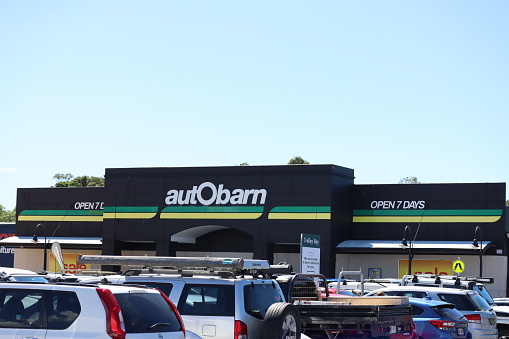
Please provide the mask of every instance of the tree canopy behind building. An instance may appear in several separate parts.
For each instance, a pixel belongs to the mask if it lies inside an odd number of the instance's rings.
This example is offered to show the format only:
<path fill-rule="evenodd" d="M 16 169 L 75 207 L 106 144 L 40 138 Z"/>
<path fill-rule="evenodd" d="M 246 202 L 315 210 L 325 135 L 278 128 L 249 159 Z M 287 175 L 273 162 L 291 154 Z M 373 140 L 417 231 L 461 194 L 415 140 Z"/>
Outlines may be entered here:
<path fill-rule="evenodd" d="M 412 177 L 407 177 L 400 179 L 398 183 L 401 184 L 418 184 L 420 183 L 417 178 L 418 177 L 410 176 Z"/>
<path fill-rule="evenodd" d="M 0 204 L 0 222 L 15 222 L 16 212 L 16 211 L 14 208 L 12 211 L 6 210 L 4 206 Z"/>
<path fill-rule="evenodd" d="M 85 176 L 81 176 L 75 177 L 71 174 L 66 174 L 58 173 L 53 176 L 53 180 L 58 180 L 54 187 L 101 187 L 105 186 L 105 177 Z"/>
<path fill-rule="evenodd" d="M 310 164 L 309 162 L 305 160 L 301 157 L 300 156 L 296 156 L 289 160 L 288 164 Z"/>

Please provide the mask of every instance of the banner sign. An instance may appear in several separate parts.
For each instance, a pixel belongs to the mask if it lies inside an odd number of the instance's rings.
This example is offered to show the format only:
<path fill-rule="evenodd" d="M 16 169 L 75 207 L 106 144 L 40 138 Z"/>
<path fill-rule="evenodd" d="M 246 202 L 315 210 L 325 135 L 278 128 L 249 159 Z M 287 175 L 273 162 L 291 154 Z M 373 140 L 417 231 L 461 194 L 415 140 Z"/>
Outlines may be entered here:
<path fill-rule="evenodd" d="M 301 234 L 301 273 L 305 273 L 320 274 L 320 235 Z"/>
<path fill-rule="evenodd" d="M 444 275 L 452 275 L 452 260 L 424 260 L 419 259 L 415 260 L 412 260 L 412 274 L 421 274 Z M 408 260 L 399 259 L 399 264 L 398 275 L 400 279 L 406 274 L 408 267 Z"/>
<path fill-rule="evenodd" d="M 59 271 L 63 271 L 64 269 L 64 260 L 60 244 L 56 241 L 52 244 L 52 245 L 51 249 L 52 253 L 55 258 L 57 263 L 58 263 Z"/>
<path fill-rule="evenodd" d="M 60 263 L 57 262 L 60 260 L 55 260 L 55 256 L 51 252 L 49 258 L 50 259 L 49 264 L 49 269 L 52 271 L 70 274 L 78 274 L 82 270 L 87 270 L 91 268 L 91 264 L 78 264 L 78 254 L 74 253 L 68 253 L 62 254 L 63 266 L 63 271 L 60 271 Z"/>
<path fill-rule="evenodd" d="M 14 253 L 15 249 L 11 247 L 0 246 L 0 267 L 14 267 Z M 0 225 L 0 240 L 10 237 L 15 235 L 15 223 L 6 223 Z"/>

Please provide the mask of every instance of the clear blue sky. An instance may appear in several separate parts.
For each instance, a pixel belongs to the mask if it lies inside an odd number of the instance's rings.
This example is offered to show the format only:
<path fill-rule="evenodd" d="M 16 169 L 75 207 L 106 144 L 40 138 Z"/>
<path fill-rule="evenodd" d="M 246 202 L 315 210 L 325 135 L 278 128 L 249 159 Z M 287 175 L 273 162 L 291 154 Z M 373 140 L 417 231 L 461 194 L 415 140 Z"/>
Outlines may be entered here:
<path fill-rule="evenodd" d="M 209 166 L 286 164 L 293 156 L 300 156 L 314 164 L 334 164 L 354 169 L 357 184 L 397 183 L 403 177 L 414 176 L 424 183 L 467 182 L 509 182 L 509 159 L 506 145 L 509 122 L 509 0 L 347 1 L 261 1 L 169 1 L 31 1 L 4 1 L 0 3 L 0 108 L 1 118 L 0 203 L 8 209 L 15 208 L 16 188 L 53 186 L 55 173 L 102 176 L 105 168 L 138 167 Z"/>

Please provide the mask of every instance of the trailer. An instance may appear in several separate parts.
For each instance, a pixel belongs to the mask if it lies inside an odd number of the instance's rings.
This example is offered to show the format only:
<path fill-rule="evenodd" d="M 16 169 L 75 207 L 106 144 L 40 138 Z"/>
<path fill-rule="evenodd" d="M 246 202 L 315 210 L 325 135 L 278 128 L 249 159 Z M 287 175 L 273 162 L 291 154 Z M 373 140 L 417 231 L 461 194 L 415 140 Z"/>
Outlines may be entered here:
<path fill-rule="evenodd" d="M 299 319 L 301 332 L 313 337 L 340 338 L 414 338 L 414 327 L 410 305 L 407 297 L 380 296 L 374 297 L 349 297 L 337 295 L 330 296 L 325 276 L 318 274 L 297 274 L 275 277 L 284 292 L 287 302 L 294 307 Z M 270 324 L 271 320 L 266 318 L 265 321 Z M 324 286 L 323 291 L 319 286 Z M 272 313 L 270 309 L 267 315 Z M 274 305 L 270 307 L 278 307 Z"/>

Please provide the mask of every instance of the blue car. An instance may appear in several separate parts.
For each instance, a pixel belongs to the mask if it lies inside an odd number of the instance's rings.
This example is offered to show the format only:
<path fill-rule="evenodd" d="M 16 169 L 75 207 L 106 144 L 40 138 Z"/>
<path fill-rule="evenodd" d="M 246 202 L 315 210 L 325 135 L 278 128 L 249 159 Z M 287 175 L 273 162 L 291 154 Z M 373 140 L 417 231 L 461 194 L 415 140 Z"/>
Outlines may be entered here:
<path fill-rule="evenodd" d="M 438 301 L 415 298 L 409 298 L 409 301 L 412 306 L 412 312 L 417 334 L 424 339 L 458 339 L 471 338 L 471 335 L 468 331 L 468 322 L 461 312 L 456 309 L 454 304 Z"/>

